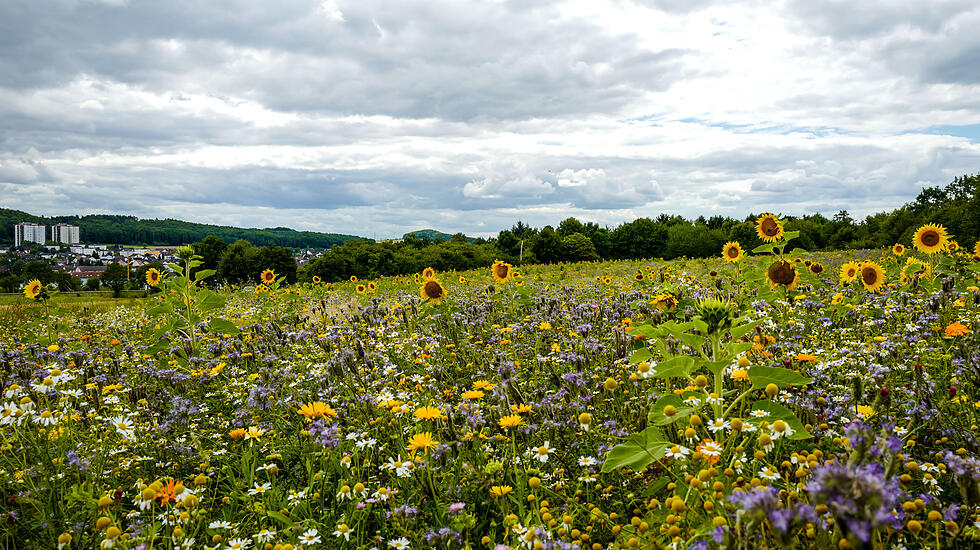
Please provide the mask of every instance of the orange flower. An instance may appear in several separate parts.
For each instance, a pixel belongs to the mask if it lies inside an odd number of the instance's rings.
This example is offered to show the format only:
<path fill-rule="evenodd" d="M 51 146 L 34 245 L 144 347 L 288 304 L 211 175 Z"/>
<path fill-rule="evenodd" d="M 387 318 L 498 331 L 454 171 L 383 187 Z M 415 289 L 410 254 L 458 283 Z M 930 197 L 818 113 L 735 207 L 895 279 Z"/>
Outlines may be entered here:
<path fill-rule="evenodd" d="M 960 336 L 965 335 L 972 332 L 968 325 L 965 325 L 957 321 L 945 327 L 945 336 L 950 337 Z"/>
<path fill-rule="evenodd" d="M 185 488 L 182 482 L 175 482 L 171 478 L 157 493 L 155 497 L 161 499 L 161 506 L 165 506 L 169 502 L 176 499 L 177 495 L 182 494 Z"/>
<path fill-rule="evenodd" d="M 244 436 L 246 432 L 245 429 L 240 428 L 229 431 L 229 436 L 233 439 L 240 439 Z"/>
<path fill-rule="evenodd" d="M 817 359 L 817 357 L 811 354 L 800 353 L 795 356 L 796 361 L 807 362 L 815 362 Z"/>

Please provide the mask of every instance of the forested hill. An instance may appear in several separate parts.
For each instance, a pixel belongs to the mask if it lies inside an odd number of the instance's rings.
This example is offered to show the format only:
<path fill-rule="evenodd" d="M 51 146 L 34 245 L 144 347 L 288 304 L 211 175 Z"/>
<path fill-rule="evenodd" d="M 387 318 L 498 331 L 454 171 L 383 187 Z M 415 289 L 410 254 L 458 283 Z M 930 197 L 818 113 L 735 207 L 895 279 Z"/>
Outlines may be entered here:
<path fill-rule="evenodd" d="M 140 219 L 132 216 L 108 215 L 64 216 L 42 217 L 15 210 L 0 208 L 0 246 L 13 244 L 13 225 L 22 222 L 31 222 L 49 225 L 65 223 L 79 226 L 82 242 L 105 244 L 182 245 L 200 241 L 208 235 L 215 235 L 228 242 L 244 239 L 257 246 L 274 245 L 296 248 L 328 248 L 336 244 L 341 244 L 356 236 L 293 230 L 281 227 L 260 229 L 223 226 L 194 223 L 170 219 Z"/>

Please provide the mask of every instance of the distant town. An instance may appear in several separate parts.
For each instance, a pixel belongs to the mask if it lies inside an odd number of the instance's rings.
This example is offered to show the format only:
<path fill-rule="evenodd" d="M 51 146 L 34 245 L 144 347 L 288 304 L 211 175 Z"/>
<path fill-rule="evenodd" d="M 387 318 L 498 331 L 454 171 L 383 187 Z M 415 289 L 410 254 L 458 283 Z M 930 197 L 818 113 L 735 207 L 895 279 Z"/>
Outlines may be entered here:
<path fill-rule="evenodd" d="M 99 290 L 102 286 L 99 280 L 112 263 L 124 266 L 128 279 L 133 280 L 128 287 L 142 286 L 136 276 L 152 265 L 159 267 L 178 262 L 176 246 L 131 246 L 83 243 L 80 226 L 61 223 L 52 225 L 24 222 L 13 225 L 14 246 L 10 248 L 0 247 L 0 292 L 17 292 L 19 286 L 12 283 L 12 270 L 21 275 L 24 266 L 45 264 L 54 272 L 49 284 L 65 290 Z M 309 249 L 292 250 L 298 268 L 322 256 L 325 250 Z M 4 284 L 4 277 L 11 279 L 9 286 Z"/>

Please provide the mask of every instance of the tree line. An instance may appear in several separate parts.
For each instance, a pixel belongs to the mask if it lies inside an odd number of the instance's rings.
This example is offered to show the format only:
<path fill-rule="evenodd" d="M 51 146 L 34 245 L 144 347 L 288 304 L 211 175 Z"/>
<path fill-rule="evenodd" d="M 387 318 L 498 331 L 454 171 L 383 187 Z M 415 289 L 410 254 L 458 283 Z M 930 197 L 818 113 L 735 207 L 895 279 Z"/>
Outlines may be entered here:
<path fill-rule="evenodd" d="M 536 228 L 520 221 L 491 238 L 471 239 L 460 233 L 447 239 L 407 234 L 403 240 L 378 242 L 351 237 L 332 247 L 300 270 L 291 248 L 277 244 L 258 245 L 246 239 L 230 240 L 216 234 L 207 235 L 191 245 L 204 262 L 200 269 L 214 269 L 216 283 L 255 284 L 264 269 L 271 269 L 288 283 L 318 279 L 327 282 L 346 280 L 352 275 L 362 279 L 419 272 L 430 266 L 440 271 L 463 270 L 489 266 L 496 258 L 517 264 L 649 258 L 708 257 L 718 255 L 725 242 L 738 241 L 747 251 L 761 244 L 756 232 L 757 213 L 739 219 L 717 216 L 692 220 L 663 213 L 655 218 L 642 217 L 612 228 L 568 217 L 556 225 Z M 792 245 L 812 251 L 886 247 L 898 243 L 909 244 L 916 229 L 926 223 L 943 224 L 962 246 L 972 247 L 980 238 L 980 174 L 956 177 L 949 185 L 924 188 L 914 200 L 892 211 L 871 215 L 856 221 L 845 209 L 828 218 L 820 214 L 782 217 L 786 231 L 800 231 Z M 13 292 L 32 277 L 70 291 L 81 287 L 66 274 L 54 272 L 46 262 L 21 262 L 0 259 L 0 290 Z M 145 271 L 149 266 L 120 275 L 120 267 L 110 266 L 109 276 L 103 275 L 101 283 L 114 289 L 143 288 Z M 100 281 L 88 283 L 97 288 Z"/>

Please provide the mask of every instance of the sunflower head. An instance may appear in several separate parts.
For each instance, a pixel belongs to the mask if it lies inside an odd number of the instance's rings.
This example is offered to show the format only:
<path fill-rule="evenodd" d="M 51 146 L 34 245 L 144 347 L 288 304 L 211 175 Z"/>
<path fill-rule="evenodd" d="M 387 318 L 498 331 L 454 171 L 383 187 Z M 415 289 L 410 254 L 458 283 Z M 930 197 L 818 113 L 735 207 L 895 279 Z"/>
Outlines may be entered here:
<path fill-rule="evenodd" d="M 860 281 L 868 292 L 877 292 L 883 286 L 885 277 L 884 271 L 881 266 L 874 262 L 870 261 L 861 263 L 860 272 Z"/>
<path fill-rule="evenodd" d="M 512 276 L 512 266 L 509 264 L 499 260 L 496 260 L 491 267 L 491 272 L 494 280 L 500 283 L 508 282 Z"/>
<path fill-rule="evenodd" d="M 973 251 L 973 255 L 976 257 L 980 257 L 980 240 L 978 240 L 974 247 Z"/>
<path fill-rule="evenodd" d="M 321 278 L 318 276 L 313 276 L 312 281 L 314 284 L 318 284 L 321 282 Z"/>
<path fill-rule="evenodd" d="M 23 292 L 26 297 L 32 299 L 36 299 L 42 293 L 43 287 L 38 279 L 33 279 L 28 282 L 24 287 Z"/>
<path fill-rule="evenodd" d="M 145 278 L 148 285 L 154 287 L 158 286 L 161 281 L 161 273 L 155 268 L 149 268 L 146 273 Z"/>
<path fill-rule="evenodd" d="M 276 275 L 273 270 L 269 269 L 265 269 L 260 275 L 260 279 L 263 284 L 272 284 L 276 279 Z"/>
<path fill-rule="evenodd" d="M 931 276 L 931 266 L 927 262 L 911 257 L 909 257 L 902 269 L 901 274 L 902 280 L 906 282 L 911 278 L 925 278 Z"/>
<path fill-rule="evenodd" d="M 372 292 L 376 292 L 377 287 L 376 283 L 372 281 L 368 283 L 367 287 L 368 291 Z"/>
<path fill-rule="evenodd" d="M 364 294 L 367 290 L 366 286 L 362 284 L 357 284 L 359 285 L 356 285 L 355 289 L 358 294 Z"/>
<path fill-rule="evenodd" d="M 892 249 L 892 253 L 896 256 L 900 256 L 904 255 L 905 251 L 905 249 L 904 245 L 898 243 L 894 245 Z"/>
<path fill-rule="evenodd" d="M 841 266 L 840 275 L 841 282 L 848 283 L 856 279 L 861 266 L 855 262 L 847 262 Z"/>
<path fill-rule="evenodd" d="M 958 243 L 954 240 L 949 240 L 947 244 L 947 248 L 950 252 L 954 252 L 958 251 L 960 247 L 959 247 Z"/>
<path fill-rule="evenodd" d="M 728 262 L 737 262 L 741 260 L 744 254 L 743 250 L 738 242 L 733 241 L 725 244 L 722 253 L 722 257 Z"/>
<path fill-rule="evenodd" d="M 819 275 L 825 271 L 824 266 L 818 262 L 811 262 L 808 266 L 809 271 L 815 275 Z"/>
<path fill-rule="evenodd" d="M 734 316 L 735 310 L 734 306 L 730 302 L 713 299 L 701 299 L 694 307 L 695 312 L 708 326 L 708 332 L 713 334 L 730 327 Z"/>
<path fill-rule="evenodd" d="M 425 279 L 429 279 L 435 277 L 435 270 L 431 267 L 426 267 L 422 272 L 422 277 Z"/>
<path fill-rule="evenodd" d="M 434 305 L 438 305 L 446 295 L 446 292 L 444 288 L 436 279 L 432 278 L 427 280 L 421 285 L 420 292 L 422 298 Z"/>
<path fill-rule="evenodd" d="M 927 254 L 933 254 L 942 251 L 948 244 L 949 238 L 943 225 L 930 224 L 924 225 L 917 230 L 913 238 L 913 245 L 920 251 Z"/>
<path fill-rule="evenodd" d="M 645 278 L 643 272 L 638 270 L 634 275 L 634 280 L 638 282 L 642 282 Z"/>
<path fill-rule="evenodd" d="M 759 238 L 765 242 L 770 243 L 780 240 L 784 234 L 784 229 L 782 224 L 776 216 L 770 213 L 762 215 L 757 221 L 757 233 Z"/>
<path fill-rule="evenodd" d="M 781 260 L 777 260 L 767 268 L 767 280 L 772 288 L 779 286 L 789 289 L 793 289 L 796 283 L 797 277 L 796 269 L 793 263 Z"/>

